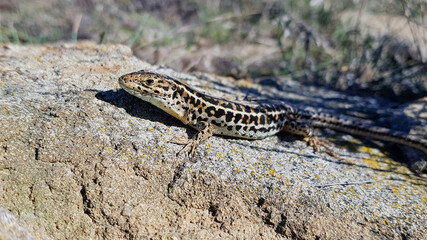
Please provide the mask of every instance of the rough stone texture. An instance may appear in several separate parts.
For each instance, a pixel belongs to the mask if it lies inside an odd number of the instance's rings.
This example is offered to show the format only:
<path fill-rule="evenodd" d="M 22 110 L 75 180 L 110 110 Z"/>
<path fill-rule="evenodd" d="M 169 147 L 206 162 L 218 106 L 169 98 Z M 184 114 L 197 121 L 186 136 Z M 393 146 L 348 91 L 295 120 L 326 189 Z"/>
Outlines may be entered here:
<path fill-rule="evenodd" d="M 276 82 L 266 79 L 255 81 L 238 81 L 201 74 L 184 75 L 165 68 L 151 66 L 133 57 L 129 48 L 118 45 L 95 45 L 90 43 L 29 46 L 1 45 L 0 53 L 0 205 L 16 218 L 18 224 L 27 229 L 35 239 L 220 239 L 360 239 L 420 239 L 427 236 L 427 184 L 425 178 L 414 176 L 404 164 L 399 162 L 399 151 L 388 152 L 387 144 L 356 139 L 348 135 L 325 130 L 315 132 L 333 141 L 332 149 L 346 160 L 341 162 L 322 152 L 316 153 L 297 137 L 283 134 L 258 141 L 213 137 L 197 149 L 196 157 L 190 161 L 184 156 L 174 157 L 180 147 L 166 142 L 173 136 L 187 135 L 192 136 L 195 132 L 156 108 L 133 97 L 118 88 L 117 78 L 124 73 L 144 69 L 169 74 L 201 89 L 208 89 L 227 98 L 242 98 L 250 96 L 286 99 L 300 106 L 308 105 L 356 117 L 369 117 L 381 125 L 413 133 L 425 139 L 426 111 L 426 100 L 420 100 L 413 105 L 396 108 L 384 101 L 344 95 L 317 87 L 303 86 L 286 78 Z M 0 238 L 9 239 L 15 237 L 0 222 Z M 410 156 L 421 159 L 426 157 L 416 152 Z M 32 238 L 29 234 L 21 238 Z"/>
<path fill-rule="evenodd" d="M 5 240 L 9 240 L 22 239 L 29 240 L 34 239 L 29 233 L 29 232 L 18 224 L 14 216 L 9 213 L 4 209 L 0 207 L 0 239 Z"/>

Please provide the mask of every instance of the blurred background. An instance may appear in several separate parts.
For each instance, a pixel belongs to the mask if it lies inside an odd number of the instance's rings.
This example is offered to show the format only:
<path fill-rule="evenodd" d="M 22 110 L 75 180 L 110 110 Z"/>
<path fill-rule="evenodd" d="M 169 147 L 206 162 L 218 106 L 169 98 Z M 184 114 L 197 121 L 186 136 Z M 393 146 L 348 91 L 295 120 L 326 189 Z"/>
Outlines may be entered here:
<path fill-rule="evenodd" d="M 426 18 L 427 0 L 344 0 L 338 1 L 326 0 L 158 0 L 0 0 L 0 43 L 43 44 L 59 42 L 91 41 L 99 43 L 119 43 L 131 47 L 135 56 L 152 64 L 164 65 L 183 72 L 202 71 L 242 79 L 268 78 L 274 82 L 275 77 L 287 77 L 309 84 L 325 86 L 359 95 L 379 96 L 401 103 L 427 96 L 427 22 Z"/>

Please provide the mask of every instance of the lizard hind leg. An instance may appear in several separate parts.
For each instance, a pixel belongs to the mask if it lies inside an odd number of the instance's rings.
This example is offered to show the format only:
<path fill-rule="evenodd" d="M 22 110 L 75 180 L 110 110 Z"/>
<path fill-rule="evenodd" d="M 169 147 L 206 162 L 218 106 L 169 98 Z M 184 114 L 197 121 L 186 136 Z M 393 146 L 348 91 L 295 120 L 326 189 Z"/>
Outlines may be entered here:
<path fill-rule="evenodd" d="M 310 136 L 312 137 L 306 137 L 302 140 L 306 141 L 306 142 L 308 146 L 312 146 L 315 150 L 317 152 L 319 151 L 318 148 L 319 150 L 318 146 L 322 146 L 326 151 L 328 154 L 335 158 L 339 160 L 345 160 L 337 155 L 327 146 L 331 144 L 328 140 L 319 138 L 314 136 Z"/>
<path fill-rule="evenodd" d="M 319 146 L 323 147 L 329 155 L 339 160 L 344 160 L 337 155 L 327 146 L 331 144 L 328 140 L 319 138 L 315 136 L 313 136 L 313 127 L 310 125 L 303 123 L 299 123 L 295 121 L 292 121 L 283 128 L 283 131 L 299 135 L 304 136 L 304 140 L 307 144 L 309 146 L 313 147 L 316 152 L 320 151 L 318 146 Z"/>

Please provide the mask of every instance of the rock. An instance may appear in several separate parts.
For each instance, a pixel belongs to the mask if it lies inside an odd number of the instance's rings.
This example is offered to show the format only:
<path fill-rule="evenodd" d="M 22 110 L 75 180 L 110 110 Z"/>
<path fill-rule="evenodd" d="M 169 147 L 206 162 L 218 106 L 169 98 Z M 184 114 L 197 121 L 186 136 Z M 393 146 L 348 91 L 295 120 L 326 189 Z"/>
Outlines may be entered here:
<path fill-rule="evenodd" d="M 4 209 L 0 207 L 0 238 L 3 240 L 12 240 L 19 239 L 24 240 L 29 240 L 33 239 L 33 238 L 28 231 L 19 225 L 16 221 L 15 217 L 9 213 Z"/>
<path fill-rule="evenodd" d="M 37 239 L 140 239 L 145 238 L 212 239 L 216 238 L 265 239 L 297 238 L 302 239 L 400 239 L 420 239 L 426 235 L 427 187 L 425 178 L 415 177 L 396 154 L 388 154 L 382 145 L 355 139 L 351 136 L 330 131 L 316 131 L 324 137 L 336 139 L 331 146 L 334 152 L 347 160 L 339 161 L 322 152 L 316 153 L 297 137 L 282 134 L 262 140 L 252 141 L 214 136 L 197 149 L 195 158 L 190 160 L 184 156 L 174 156 L 182 147 L 166 142 L 174 136 L 186 135 L 193 136 L 195 132 L 157 108 L 134 97 L 119 89 L 116 79 L 123 74 L 142 69 L 154 71 L 178 78 L 202 90 L 208 88 L 226 98 L 244 98 L 249 93 L 270 98 L 284 99 L 301 106 L 306 105 L 362 118 L 361 112 L 380 124 L 394 127 L 388 119 L 412 120 L 407 124 L 408 131 L 423 125 L 425 119 L 411 118 L 408 109 L 393 109 L 389 103 L 378 100 L 349 96 L 317 87 L 304 86 L 291 80 L 281 79 L 279 83 L 282 89 L 259 85 L 255 82 L 239 82 L 204 74 L 181 74 L 169 69 L 150 65 L 135 58 L 129 48 L 119 45 L 98 45 L 83 42 L 76 44 L 62 44 L 35 46 L 2 45 L 0 51 L 0 205 L 16 217 L 16 222 Z"/>

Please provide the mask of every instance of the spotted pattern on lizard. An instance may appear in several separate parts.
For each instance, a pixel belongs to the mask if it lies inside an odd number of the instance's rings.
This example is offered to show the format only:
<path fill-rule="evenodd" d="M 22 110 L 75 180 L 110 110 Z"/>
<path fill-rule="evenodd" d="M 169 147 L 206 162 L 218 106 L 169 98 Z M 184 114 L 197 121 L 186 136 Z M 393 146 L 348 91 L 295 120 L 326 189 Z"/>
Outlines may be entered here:
<path fill-rule="evenodd" d="M 186 141 L 180 138 L 173 138 L 171 142 L 186 145 L 179 153 L 190 150 L 190 156 L 194 156 L 195 150 L 197 146 L 214 134 L 249 139 L 262 139 L 276 134 L 282 131 L 303 136 L 305 141 L 317 150 L 317 145 L 324 146 L 333 156 L 337 157 L 325 146 L 324 141 L 313 136 L 312 131 L 314 127 L 328 128 L 355 135 L 392 142 L 409 146 L 422 151 L 427 155 L 427 144 L 407 136 L 384 128 L 365 126 L 348 120 L 340 119 L 324 113 L 317 113 L 305 110 L 297 110 L 293 107 L 285 103 L 263 103 L 251 105 L 239 103 L 210 96 L 195 90 L 178 80 L 165 75 L 143 71 L 139 71 L 124 75 L 119 78 L 119 84 L 127 92 L 158 107 L 186 124 L 191 126 L 199 131 L 198 135 L 193 139 Z"/>

